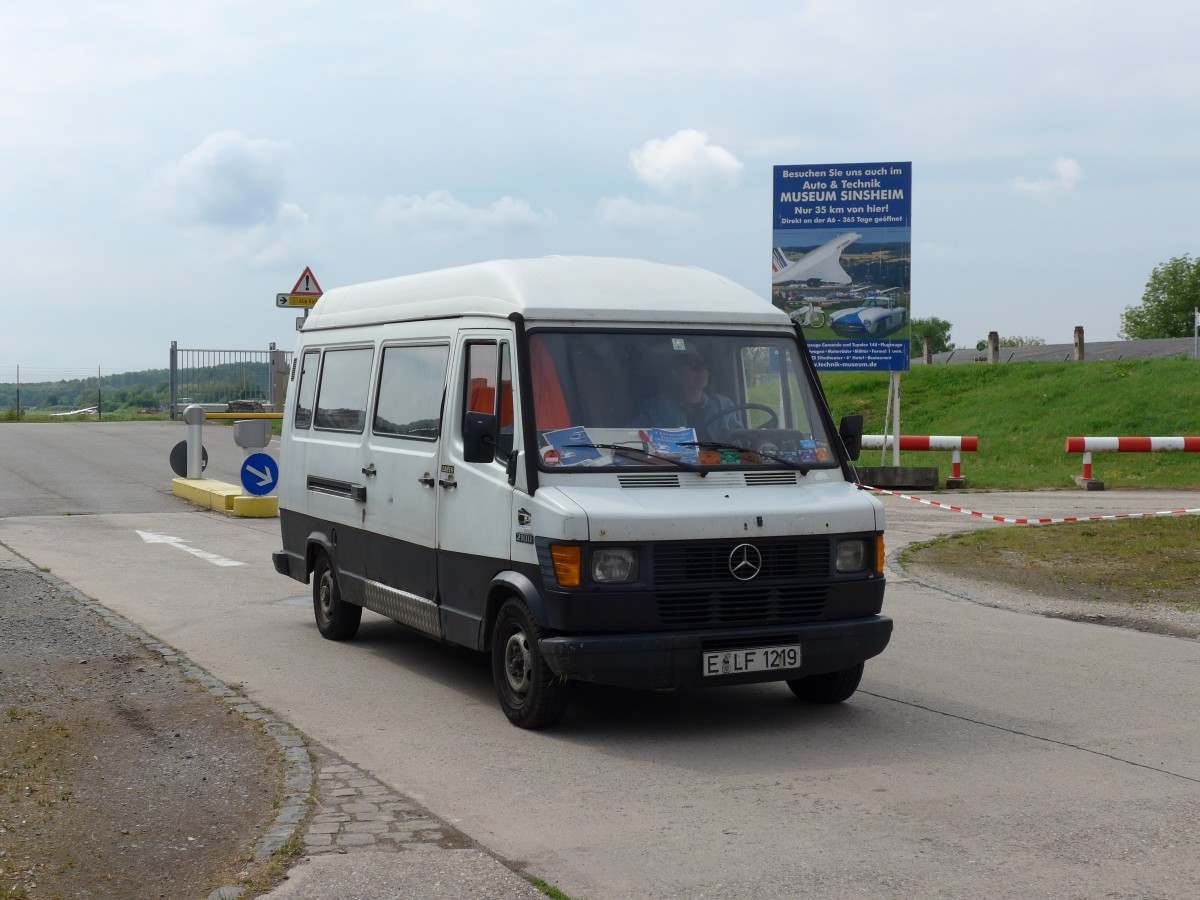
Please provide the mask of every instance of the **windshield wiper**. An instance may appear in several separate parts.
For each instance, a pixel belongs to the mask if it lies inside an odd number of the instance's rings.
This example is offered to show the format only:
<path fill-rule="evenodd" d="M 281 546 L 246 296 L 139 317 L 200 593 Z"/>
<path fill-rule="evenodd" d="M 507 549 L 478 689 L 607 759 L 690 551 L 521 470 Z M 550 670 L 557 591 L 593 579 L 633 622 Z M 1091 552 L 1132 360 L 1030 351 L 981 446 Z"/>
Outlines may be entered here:
<path fill-rule="evenodd" d="M 702 478 L 707 476 L 708 471 L 697 466 L 679 459 L 658 454 L 636 447 L 632 447 L 618 444 L 600 443 L 576 443 L 563 446 L 567 448 L 583 448 L 606 449 L 620 455 L 635 455 L 641 458 L 649 458 L 661 460 L 697 474 Z"/>
<path fill-rule="evenodd" d="M 797 462 L 767 451 L 748 448 L 722 442 L 704 441 L 684 442 L 680 446 L 695 446 L 700 449 L 721 450 L 734 450 L 740 452 L 754 453 L 761 457 L 772 460 L 799 471 L 802 476 L 807 475 L 810 469 Z"/>

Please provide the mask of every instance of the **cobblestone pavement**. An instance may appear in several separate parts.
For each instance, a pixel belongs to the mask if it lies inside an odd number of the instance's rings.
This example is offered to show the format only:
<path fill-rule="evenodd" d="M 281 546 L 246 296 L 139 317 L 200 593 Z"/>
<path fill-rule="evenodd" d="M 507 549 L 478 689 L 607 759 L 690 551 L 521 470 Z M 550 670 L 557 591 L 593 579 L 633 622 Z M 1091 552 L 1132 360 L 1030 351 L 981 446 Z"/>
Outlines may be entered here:
<path fill-rule="evenodd" d="M 289 870 L 283 882 L 268 893 L 269 900 L 328 900 L 332 898 L 393 897 L 419 897 L 431 900 L 456 900 L 463 897 L 487 897 L 493 900 L 545 900 L 545 895 L 530 881 L 456 829 L 316 742 L 308 746 L 316 775 L 311 796 L 312 811 L 301 827 L 305 857 Z"/>
<path fill-rule="evenodd" d="M 456 829 L 435 818 L 413 801 L 403 797 L 324 747 L 313 742 L 309 749 L 315 761 L 317 776 L 313 794 L 314 812 L 304 831 L 305 852 L 309 856 L 369 849 L 379 851 L 468 848 L 475 846 L 472 841 Z"/>

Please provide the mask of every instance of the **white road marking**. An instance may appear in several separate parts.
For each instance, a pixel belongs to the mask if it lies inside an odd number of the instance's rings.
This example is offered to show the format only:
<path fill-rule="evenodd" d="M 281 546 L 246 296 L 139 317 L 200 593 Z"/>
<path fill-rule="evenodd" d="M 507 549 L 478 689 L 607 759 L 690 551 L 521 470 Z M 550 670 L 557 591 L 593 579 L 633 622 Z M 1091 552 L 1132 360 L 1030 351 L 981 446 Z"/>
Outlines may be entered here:
<path fill-rule="evenodd" d="M 172 536 L 137 530 L 137 534 L 147 543 L 161 543 L 173 546 L 218 566 L 224 567 L 241 566 L 242 562 L 229 559 L 220 556 L 188 545 L 180 538 Z"/>

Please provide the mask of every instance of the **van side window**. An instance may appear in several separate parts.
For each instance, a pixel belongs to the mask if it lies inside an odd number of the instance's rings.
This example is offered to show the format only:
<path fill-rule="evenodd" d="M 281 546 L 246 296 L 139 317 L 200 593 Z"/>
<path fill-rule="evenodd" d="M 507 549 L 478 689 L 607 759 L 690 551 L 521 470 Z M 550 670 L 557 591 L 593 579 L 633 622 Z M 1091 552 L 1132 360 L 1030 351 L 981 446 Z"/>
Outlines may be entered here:
<path fill-rule="evenodd" d="M 370 382 L 373 347 L 326 350 L 322 368 L 315 415 L 315 427 L 319 429 L 362 433 L 364 427 L 366 405 Z"/>
<path fill-rule="evenodd" d="M 430 440 L 435 440 L 440 436 L 442 402 L 449 349 L 447 345 L 426 345 L 422 346 L 390 346 L 383 349 L 378 394 L 372 428 L 375 434 Z"/>
<path fill-rule="evenodd" d="M 498 416 L 500 432 L 498 448 L 506 456 L 510 455 L 514 444 L 513 393 L 510 351 L 508 343 L 479 342 L 469 344 L 467 350 L 466 395 L 463 412 L 480 412 Z"/>
<path fill-rule="evenodd" d="M 304 352 L 301 363 L 294 421 L 294 427 L 298 429 L 307 429 L 311 427 L 313 415 L 313 401 L 315 392 L 319 359 L 319 351 Z"/>

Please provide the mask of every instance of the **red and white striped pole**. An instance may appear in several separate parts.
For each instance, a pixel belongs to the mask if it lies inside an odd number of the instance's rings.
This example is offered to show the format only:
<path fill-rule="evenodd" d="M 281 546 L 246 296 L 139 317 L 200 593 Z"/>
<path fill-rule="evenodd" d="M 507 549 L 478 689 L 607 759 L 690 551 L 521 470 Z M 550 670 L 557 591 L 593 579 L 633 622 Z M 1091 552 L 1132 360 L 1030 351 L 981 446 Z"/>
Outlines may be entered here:
<path fill-rule="evenodd" d="M 901 435 L 899 441 L 899 449 L 903 451 L 943 451 L 948 450 L 952 452 L 952 479 L 961 481 L 961 452 L 978 452 L 978 436 L 947 436 L 937 435 L 929 436 Z M 886 449 L 894 446 L 894 435 L 863 435 L 863 449 Z"/>
<path fill-rule="evenodd" d="M 1200 435 L 1186 437 L 1068 437 L 1065 442 L 1065 452 L 1070 453 L 1083 453 L 1083 473 L 1079 481 L 1093 483 L 1092 468 L 1092 452 L 1200 452 Z"/>

